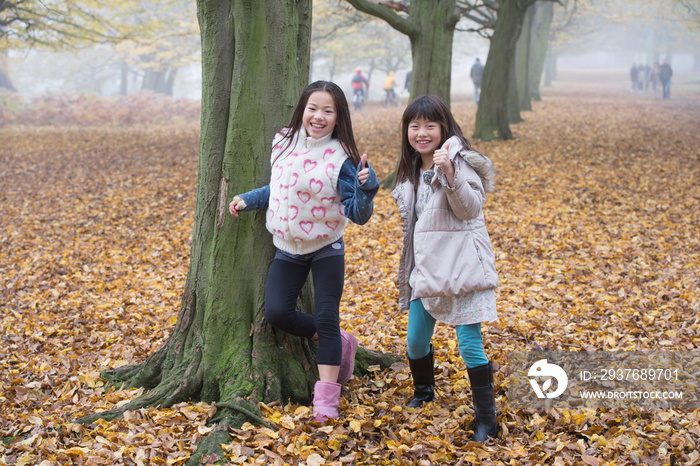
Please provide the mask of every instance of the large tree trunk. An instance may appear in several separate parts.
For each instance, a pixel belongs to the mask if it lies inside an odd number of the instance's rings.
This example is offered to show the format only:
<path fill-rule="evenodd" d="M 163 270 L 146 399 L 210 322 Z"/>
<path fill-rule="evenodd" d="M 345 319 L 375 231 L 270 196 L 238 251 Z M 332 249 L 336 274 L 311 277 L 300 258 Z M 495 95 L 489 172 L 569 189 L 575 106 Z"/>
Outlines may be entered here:
<path fill-rule="evenodd" d="M 310 0 L 198 0 L 198 13 L 202 43 L 202 118 L 196 206 L 190 264 L 177 325 L 167 342 L 143 363 L 120 368 L 104 374 L 112 380 L 154 389 L 135 403 L 167 405 L 192 398 L 206 401 L 235 400 L 237 396 L 254 395 L 257 400 L 266 401 L 281 399 L 283 395 L 300 400 L 308 400 L 312 376 L 306 371 L 313 368 L 311 351 L 302 340 L 294 341 L 268 330 L 263 318 L 265 276 L 272 257 L 273 248 L 264 227 L 264 212 L 233 219 L 227 213 L 228 202 L 236 194 L 267 183 L 269 179 L 269 152 L 273 134 L 288 122 L 297 99 L 308 79 L 310 21 Z M 287 359 L 293 367 L 280 371 L 274 364 Z M 285 379 L 289 374 L 296 379 L 294 385 Z M 255 401 L 246 408 L 256 412 Z M 293 352 L 295 357 L 284 357 L 285 351 Z"/>
<path fill-rule="evenodd" d="M 269 183 L 269 157 L 273 135 L 288 123 L 299 96 L 307 84 L 310 53 L 311 0 L 197 0 L 202 43 L 202 103 L 201 136 L 196 203 L 190 265 L 176 327 L 164 345 L 140 364 L 126 366 L 104 373 L 104 377 L 114 382 L 149 388 L 149 392 L 117 410 L 84 418 L 81 422 L 90 422 L 96 418 L 114 418 L 125 411 L 152 405 L 168 406 L 187 400 L 216 402 L 219 409 L 214 421 L 220 424 L 203 442 L 189 462 L 194 463 L 211 448 L 221 454 L 219 444 L 229 442 L 228 426 L 238 425 L 247 420 L 260 421 L 258 402 L 287 401 L 307 403 L 316 378 L 315 347 L 308 339 L 297 338 L 271 328 L 264 318 L 264 289 L 267 272 L 273 256 L 272 241 L 264 226 L 265 212 L 261 211 L 234 218 L 228 214 L 228 204 L 234 195 Z M 311 311 L 312 301 L 308 286 L 300 303 L 302 310 Z M 383 362 L 371 357 L 360 363 L 360 370 L 370 364 Z M 368 351 L 358 352 L 358 358 L 368 357 Z M 383 359 L 384 365 L 390 364 L 392 359 Z"/>
<path fill-rule="evenodd" d="M 451 99 L 451 83 L 452 51 L 454 32 L 458 19 L 455 0 L 412 0 L 409 9 L 409 16 L 415 25 L 409 37 L 411 43 L 412 57 L 412 79 L 409 100 L 419 95 L 432 94 L 441 97 L 449 107 Z"/>
<path fill-rule="evenodd" d="M 475 130 L 473 137 L 486 141 L 497 139 L 513 139 L 509 124 L 509 108 L 508 104 L 511 72 L 514 58 L 515 49 L 527 8 L 536 0 L 504 0 L 500 3 L 495 29 L 493 34 L 482 81 L 483 85 L 476 117 Z"/>

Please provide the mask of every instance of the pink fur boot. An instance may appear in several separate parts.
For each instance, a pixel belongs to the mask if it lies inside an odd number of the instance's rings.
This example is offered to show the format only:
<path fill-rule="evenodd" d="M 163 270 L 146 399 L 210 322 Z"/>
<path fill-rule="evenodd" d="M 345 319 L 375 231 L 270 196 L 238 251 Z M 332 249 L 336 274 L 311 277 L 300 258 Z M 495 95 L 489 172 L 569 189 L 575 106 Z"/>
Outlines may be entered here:
<path fill-rule="evenodd" d="M 332 382 L 317 381 L 314 388 L 313 407 L 313 412 L 315 416 L 315 421 L 324 422 L 326 418 L 335 419 L 338 417 L 338 411 L 341 388 L 341 384 Z"/>

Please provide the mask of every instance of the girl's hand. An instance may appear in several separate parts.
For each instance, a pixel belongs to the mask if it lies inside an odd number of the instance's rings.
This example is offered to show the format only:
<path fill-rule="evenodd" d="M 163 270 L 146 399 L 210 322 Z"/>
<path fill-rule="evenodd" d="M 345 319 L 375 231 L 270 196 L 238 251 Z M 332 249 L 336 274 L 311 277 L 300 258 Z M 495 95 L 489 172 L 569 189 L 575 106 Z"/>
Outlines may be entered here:
<path fill-rule="evenodd" d="M 246 206 L 246 204 L 240 196 L 235 196 L 229 206 L 229 211 L 233 216 L 238 217 L 238 211 L 244 209 Z"/>
<path fill-rule="evenodd" d="M 451 162 L 449 156 L 449 147 L 450 143 L 448 143 L 444 148 L 436 150 L 433 155 L 433 162 L 435 165 L 440 167 L 443 172 L 447 175 L 453 174 L 454 170 Z"/>
<path fill-rule="evenodd" d="M 440 167 L 443 172 L 447 176 L 448 180 L 453 180 L 454 176 L 454 169 L 451 161 L 449 157 L 449 149 L 450 143 L 448 142 L 444 148 L 436 150 L 433 155 L 433 162 L 435 165 Z"/>
<path fill-rule="evenodd" d="M 366 163 L 367 159 L 367 154 L 363 154 L 361 160 L 361 169 L 358 173 L 358 179 L 362 185 L 365 181 L 366 181 L 370 173 L 369 168 Z"/>

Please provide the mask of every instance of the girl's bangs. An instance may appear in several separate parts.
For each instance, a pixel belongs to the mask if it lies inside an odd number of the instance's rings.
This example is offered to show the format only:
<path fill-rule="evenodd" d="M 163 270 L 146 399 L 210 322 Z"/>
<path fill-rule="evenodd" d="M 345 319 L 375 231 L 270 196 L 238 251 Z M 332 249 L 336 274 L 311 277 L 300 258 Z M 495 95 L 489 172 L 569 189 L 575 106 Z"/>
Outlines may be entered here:
<path fill-rule="evenodd" d="M 407 122 L 418 119 L 424 119 L 430 121 L 441 122 L 444 118 L 439 108 L 427 99 L 419 99 L 414 102 L 413 108 L 408 111 L 406 120 Z"/>

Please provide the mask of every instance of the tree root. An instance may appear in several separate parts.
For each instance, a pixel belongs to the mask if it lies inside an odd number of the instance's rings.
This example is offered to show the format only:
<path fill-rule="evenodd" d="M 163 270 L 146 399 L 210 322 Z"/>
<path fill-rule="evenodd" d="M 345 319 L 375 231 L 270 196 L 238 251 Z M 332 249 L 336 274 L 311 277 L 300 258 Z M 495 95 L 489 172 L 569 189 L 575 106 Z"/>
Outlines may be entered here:
<path fill-rule="evenodd" d="M 361 375 L 365 375 L 369 372 L 368 369 L 370 365 L 378 365 L 383 369 L 389 368 L 394 363 L 402 361 L 402 358 L 388 353 L 383 353 L 372 350 L 367 350 L 363 348 L 358 348 L 355 360 L 355 368 L 354 373 Z"/>
<path fill-rule="evenodd" d="M 234 403 L 226 402 L 217 402 L 216 405 L 217 409 L 222 408 L 228 409 L 239 412 L 251 420 L 270 429 L 275 430 L 275 428 L 269 424 L 261 417 L 250 411 L 242 406 Z"/>
<path fill-rule="evenodd" d="M 196 350 L 194 358 L 183 374 L 179 373 L 170 377 L 155 388 L 143 395 L 138 397 L 119 408 L 89 415 L 78 419 L 74 422 L 81 424 L 89 424 L 101 419 L 110 421 L 121 416 L 127 411 L 134 411 L 145 407 L 160 406 L 168 408 L 175 404 L 189 400 L 201 390 L 203 379 L 203 370 L 200 364 L 202 356 L 201 350 Z"/>
<path fill-rule="evenodd" d="M 204 437 L 198 441 L 196 451 L 185 461 L 185 466 L 197 466 L 201 464 L 226 464 L 224 452 L 221 445 L 229 443 L 232 440 L 228 430 L 230 426 L 230 422 L 227 418 L 218 422 L 217 427 Z"/>
<path fill-rule="evenodd" d="M 147 357 L 142 363 L 125 365 L 114 369 L 102 371 L 101 376 L 104 379 L 115 385 L 123 384 L 129 388 L 142 388 L 151 389 L 156 387 L 161 383 L 163 363 L 165 359 L 170 345 L 166 342 L 158 350 Z"/>

